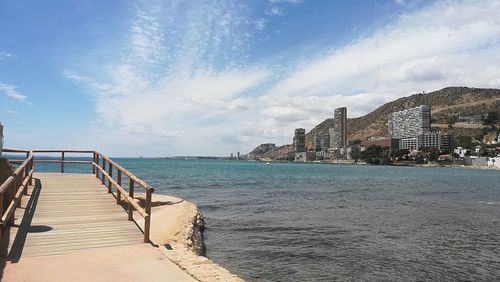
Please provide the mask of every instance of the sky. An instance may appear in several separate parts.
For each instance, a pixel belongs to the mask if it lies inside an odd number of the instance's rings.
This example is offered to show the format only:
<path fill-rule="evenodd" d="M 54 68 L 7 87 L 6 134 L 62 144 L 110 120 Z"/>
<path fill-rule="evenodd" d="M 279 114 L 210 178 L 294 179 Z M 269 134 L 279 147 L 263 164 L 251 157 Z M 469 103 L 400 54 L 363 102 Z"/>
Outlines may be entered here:
<path fill-rule="evenodd" d="M 247 153 L 261 143 L 290 144 L 296 127 L 310 129 L 325 119 L 332 117 L 334 108 L 347 106 L 349 118 L 363 115 L 392 100 L 424 91 L 429 92 L 450 86 L 500 88 L 500 1 L 336 0 L 258 0 L 246 1 L 226 0 L 196 1 L 190 0 L 138 1 L 58 0 L 36 1 L 2 0 L 0 4 L 0 122 L 4 125 L 5 147 L 24 149 L 95 149 L 112 156 L 154 156 L 205 155 L 226 156 L 233 152 Z"/>

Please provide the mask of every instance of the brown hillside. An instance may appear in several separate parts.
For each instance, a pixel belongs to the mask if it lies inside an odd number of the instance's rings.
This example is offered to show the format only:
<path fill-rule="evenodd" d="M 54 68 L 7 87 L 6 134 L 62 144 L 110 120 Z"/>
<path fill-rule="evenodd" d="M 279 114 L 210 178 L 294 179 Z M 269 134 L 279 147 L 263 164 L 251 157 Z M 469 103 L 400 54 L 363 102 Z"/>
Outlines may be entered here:
<path fill-rule="evenodd" d="M 449 87 L 434 92 L 415 94 L 408 97 L 404 97 L 385 104 L 370 113 L 360 117 L 347 120 L 347 128 L 348 140 L 365 140 L 370 137 L 377 136 L 388 136 L 387 129 L 388 115 L 392 112 L 399 111 L 425 104 L 431 108 L 431 122 L 438 124 L 448 124 L 449 120 L 458 117 L 459 115 L 466 116 L 481 114 L 485 114 L 494 110 L 499 111 L 500 99 L 500 89 L 485 89 L 462 87 Z M 309 150 L 314 148 L 313 140 L 316 133 L 323 134 L 328 134 L 328 128 L 333 127 L 333 119 L 326 119 L 306 134 L 306 146 Z"/>

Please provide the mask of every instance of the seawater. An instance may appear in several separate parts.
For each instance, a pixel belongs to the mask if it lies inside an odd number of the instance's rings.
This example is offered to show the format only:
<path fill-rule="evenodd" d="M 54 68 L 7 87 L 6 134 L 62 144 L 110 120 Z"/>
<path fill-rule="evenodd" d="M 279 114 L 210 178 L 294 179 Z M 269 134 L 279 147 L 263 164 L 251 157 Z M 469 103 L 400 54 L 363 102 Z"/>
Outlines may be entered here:
<path fill-rule="evenodd" d="M 115 160 L 155 187 L 157 193 L 181 197 L 196 204 L 205 216 L 207 228 L 205 234 L 208 257 L 248 281 L 457 281 L 500 281 L 500 171 L 451 168 L 433 168 L 278 163 L 268 165 L 259 162 L 206 160 L 118 159 Z"/>

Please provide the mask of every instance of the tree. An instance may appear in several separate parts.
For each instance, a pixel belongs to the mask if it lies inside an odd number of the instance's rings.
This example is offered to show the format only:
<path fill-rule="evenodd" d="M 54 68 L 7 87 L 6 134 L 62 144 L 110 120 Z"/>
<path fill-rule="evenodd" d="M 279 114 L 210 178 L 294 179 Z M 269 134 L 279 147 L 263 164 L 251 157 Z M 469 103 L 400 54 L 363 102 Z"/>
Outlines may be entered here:
<path fill-rule="evenodd" d="M 351 158 L 355 160 L 357 162 L 361 157 L 361 151 L 358 149 L 353 149 L 351 152 Z"/>
<path fill-rule="evenodd" d="M 428 154 L 428 157 L 430 161 L 437 161 L 437 160 L 439 156 L 439 152 L 438 148 L 434 147 L 424 147 L 419 149 Z"/>
<path fill-rule="evenodd" d="M 455 144 L 455 146 L 464 148 L 471 149 L 475 147 L 475 145 L 472 137 L 471 136 L 463 135 L 458 135 L 454 137 L 453 144 Z"/>
<path fill-rule="evenodd" d="M 368 163 L 375 164 L 383 164 L 388 163 L 390 162 L 389 155 L 389 148 L 375 145 L 370 145 L 365 151 L 361 152 L 361 159 L 362 159 Z"/>
<path fill-rule="evenodd" d="M 487 116 L 484 120 L 483 118 L 483 125 L 485 125 L 494 126 L 500 122 L 500 117 L 498 112 L 496 111 L 492 111 L 488 112 Z"/>
<path fill-rule="evenodd" d="M 397 160 L 403 159 L 405 157 L 410 153 L 408 149 L 395 149 L 390 152 L 390 157 Z"/>

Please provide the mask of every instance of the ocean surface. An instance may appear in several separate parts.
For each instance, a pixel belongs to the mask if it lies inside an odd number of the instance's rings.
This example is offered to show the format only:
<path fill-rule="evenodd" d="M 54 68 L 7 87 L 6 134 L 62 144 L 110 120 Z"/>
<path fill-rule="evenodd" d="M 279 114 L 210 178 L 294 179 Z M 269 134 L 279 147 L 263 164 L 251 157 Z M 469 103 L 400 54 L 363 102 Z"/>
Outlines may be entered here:
<path fill-rule="evenodd" d="M 259 162 L 206 160 L 114 159 L 156 188 L 157 193 L 181 197 L 196 204 L 205 216 L 206 224 L 205 239 L 208 257 L 248 281 L 496 281 L 500 281 L 500 171 L 451 168 L 435 168 L 276 163 L 269 165 Z M 66 171 L 80 171 L 81 168 L 67 168 Z"/>

